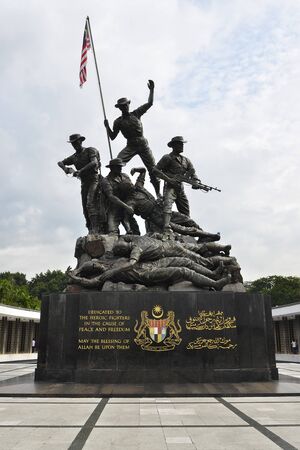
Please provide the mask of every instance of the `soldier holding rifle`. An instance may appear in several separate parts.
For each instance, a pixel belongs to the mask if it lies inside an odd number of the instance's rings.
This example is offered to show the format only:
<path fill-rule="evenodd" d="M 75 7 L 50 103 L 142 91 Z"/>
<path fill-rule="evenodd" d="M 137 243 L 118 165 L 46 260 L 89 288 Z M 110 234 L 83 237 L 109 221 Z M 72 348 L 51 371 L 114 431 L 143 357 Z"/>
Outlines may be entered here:
<path fill-rule="evenodd" d="M 167 145 L 173 149 L 171 153 L 163 156 L 154 169 L 154 172 L 157 176 L 165 181 L 163 194 L 164 202 L 163 208 L 164 212 L 164 230 L 166 231 L 171 230 L 170 224 L 172 211 L 172 206 L 175 201 L 175 203 L 179 212 L 188 216 L 190 216 L 189 203 L 182 184 L 176 180 L 176 176 L 189 174 L 190 179 L 196 182 L 199 182 L 192 164 L 189 159 L 181 155 L 183 151 L 184 143 L 186 143 L 182 136 L 174 136 Z M 196 185 L 194 188 L 197 189 Z"/>
<path fill-rule="evenodd" d="M 179 212 L 188 216 L 190 216 L 189 203 L 183 187 L 183 182 L 191 184 L 193 189 L 201 189 L 207 191 L 212 189 L 219 190 L 209 186 L 203 185 L 196 175 L 195 170 L 190 160 L 186 157 L 181 155 L 183 151 L 186 142 L 182 136 L 174 136 L 167 145 L 172 148 L 172 152 L 163 156 L 154 169 L 154 172 L 157 176 L 165 181 L 163 194 L 164 202 L 163 206 L 164 216 L 164 230 L 168 231 L 172 230 L 170 224 L 172 212 L 172 206 L 175 201 L 175 203 Z"/>

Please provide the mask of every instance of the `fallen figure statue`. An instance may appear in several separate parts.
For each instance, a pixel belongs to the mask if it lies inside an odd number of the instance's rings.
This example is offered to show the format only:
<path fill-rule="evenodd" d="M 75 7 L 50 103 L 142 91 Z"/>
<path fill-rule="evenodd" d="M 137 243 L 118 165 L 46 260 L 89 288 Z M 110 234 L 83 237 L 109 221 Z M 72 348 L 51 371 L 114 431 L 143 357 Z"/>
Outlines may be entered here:
<path fill-rule="evenodd" d="M 104 283 L 109 280 L 115 283 L 121 282 L 129 284 L 136 283 L 148 286 L 163 285 L 168 286 L 181 281 L 190 281 L 196 286 L 202 288 L 209 288 L 213 290 L 220 290 L 231 281 L 231 276 L 228 274 L 217 280 L 223 271 L 223 264 L 221 263 L 216 270 L 212 271 L 193 261 L 188 258 L 182 257 L 165 257 L 155 261 L 147 262 L 134 262 L 127 259 L 121 258 L 117 260 L 92 260 L 82 265 L 82 267 L 69 273 L 70 278 L 74 283 L 87 288 L 96 288 L 101 289 Z M 86 274 L 87 275 L 96 272 L 101 274 L 88 278 L 80 275 Z"/>

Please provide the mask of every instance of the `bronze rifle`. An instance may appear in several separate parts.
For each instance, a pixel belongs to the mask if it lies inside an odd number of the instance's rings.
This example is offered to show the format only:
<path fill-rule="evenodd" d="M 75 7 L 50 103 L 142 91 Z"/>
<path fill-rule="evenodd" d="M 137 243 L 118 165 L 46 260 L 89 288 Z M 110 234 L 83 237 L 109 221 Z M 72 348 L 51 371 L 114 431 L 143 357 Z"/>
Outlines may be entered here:
<path fill-rule="evenodd" d="M 218 188 L 203 184 L 200 180 L 194 179 L 192 178 L 188 175 L 183 175 L 179 174 L 172 177 L 173 178 L 169 177 L 176 183 L 186 183 L 192 186 L 192 188 L 196 189 L 200 189 L 207 192 L 214 190 L 220 192 L 222 191 Z"/>

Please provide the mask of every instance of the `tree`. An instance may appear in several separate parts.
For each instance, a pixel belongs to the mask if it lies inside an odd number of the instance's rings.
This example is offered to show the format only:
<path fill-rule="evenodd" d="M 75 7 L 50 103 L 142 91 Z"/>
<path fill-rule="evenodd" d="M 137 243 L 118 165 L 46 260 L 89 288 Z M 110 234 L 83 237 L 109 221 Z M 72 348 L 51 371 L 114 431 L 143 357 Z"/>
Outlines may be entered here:
<path fill-rule="evenodd" d="M 26 276 L 24 273 L 18 272 L 10 272 L 6 271 L 8 272 L 0 272 L 0 280 L 9 280 L 13 281 L 16 285 L 21 286 L 26 286 L 28 282 L 27 281 Z"/>
<path fill-rule="evenodd" d="M 14 280 L 10 279 L 0 279 L 0 303 L 1 303 L 13 306 L 21 307 L 29 309 L 40 310 L 40 301 L 35 297 L 30 294 L 27 286 L 20 286 L 16 284 Z"/>
<path fill-rule="evenodd" d="M 29 281 L 28 285 L 30 294 L 35 297 L 41 298 L 43 294 L 48 294 L 58 292 L 62 292 L 65 288 L 68 282 L 68 278 L 66 274 L 60 270 L 55 270 L 51 271 L 49 270 L 44 273 L 37 274 Z"/>
<path fill-rule="evenodd" d="M 273 275 L 274 276 L 264 277 L 256 280 L 252 282 L 247 283 L 247 291 L 253 293 L 257 292 L 271 295 L 272 301 L 273 306 L 286 304 L 300 302 L 300 278 L 296 277 L 288 276 L 288 277 Z"/>

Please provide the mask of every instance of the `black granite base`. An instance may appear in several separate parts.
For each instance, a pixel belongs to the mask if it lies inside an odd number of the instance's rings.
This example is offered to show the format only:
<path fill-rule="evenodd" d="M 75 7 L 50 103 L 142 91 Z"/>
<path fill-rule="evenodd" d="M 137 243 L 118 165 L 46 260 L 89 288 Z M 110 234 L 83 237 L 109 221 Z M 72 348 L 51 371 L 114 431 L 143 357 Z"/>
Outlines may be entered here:
<path fill-rule="evenodd" d="M 35 379 L 41 381 L 53 381 L 62 382 L 131 384 L 172 383 L 213 383 L 255 381 L 266 381 L 278 378 L 275 360 L 270 297 L 257 294 L 234 293 L 224 292 L 176 292 L 84 292 L 76 294 L 54 294 L 43 298 L 41 315 L 39 356 Z"/>

